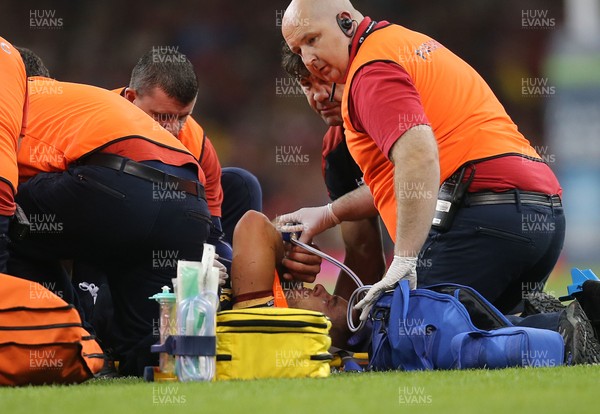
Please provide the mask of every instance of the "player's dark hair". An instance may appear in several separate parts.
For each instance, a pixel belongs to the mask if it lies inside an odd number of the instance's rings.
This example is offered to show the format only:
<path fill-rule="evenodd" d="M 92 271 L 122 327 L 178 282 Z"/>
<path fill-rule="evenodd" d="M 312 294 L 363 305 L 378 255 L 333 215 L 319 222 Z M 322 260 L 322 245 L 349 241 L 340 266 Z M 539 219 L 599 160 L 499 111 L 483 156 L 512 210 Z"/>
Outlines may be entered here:
<path fill-rule="evenodd" d="M 180 52 L 159 47 L 154 48 L 143 55 L 132 70 L 129 87 L 135 90 L 138 95 L 145 95 L 158 86 L 168 96 L 175 99 L 181 104 L 186 105 L 193 101 L 198 92 L 198 80 L 192 64 L 186 56 Z"/>
<path fill-rule="evenodd" d="M 284 42 L 283 42 L 281 54 L 281 59 L 282 68 L 291 76 L 298 79 L 309 77 L 310 73 L 303 63 L 302 58 L 298 55 L 292 52 L 288 45 Z"/>
<path fill-rule="evenodd" d="M 50 77 L 49 71 L 45 65 L 40 57 L 28 48 L 20 47 L 14 46 L 19 52 L 23 61 L 25 68 L 27 77 L 37 76 Z"/>

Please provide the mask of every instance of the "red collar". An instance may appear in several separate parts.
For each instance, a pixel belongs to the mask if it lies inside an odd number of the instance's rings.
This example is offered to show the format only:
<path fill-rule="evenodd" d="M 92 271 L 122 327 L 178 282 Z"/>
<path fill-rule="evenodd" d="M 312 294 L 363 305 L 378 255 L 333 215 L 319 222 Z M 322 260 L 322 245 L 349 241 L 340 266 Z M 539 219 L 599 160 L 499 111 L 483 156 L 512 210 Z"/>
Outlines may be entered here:
<path fill-rule="evenodd" d="M 378 22 L 373 20 L 369 17 L 365 17 L 362 21 L 357 27 L 356 32 L 349 48 L 349 60 L 348 67 L 351 64 L 364 40 L 374 31 L 390 24 L 388 21 L 384 21 Z"/>

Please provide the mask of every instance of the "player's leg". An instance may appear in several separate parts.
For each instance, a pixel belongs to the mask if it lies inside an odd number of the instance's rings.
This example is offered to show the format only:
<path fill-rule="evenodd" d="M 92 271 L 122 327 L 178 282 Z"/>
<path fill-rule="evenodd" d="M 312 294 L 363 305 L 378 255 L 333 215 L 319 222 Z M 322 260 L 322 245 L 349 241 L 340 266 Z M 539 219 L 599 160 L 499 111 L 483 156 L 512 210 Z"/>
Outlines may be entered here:
<path fill-rule="evenodd" d="M 233 291 L 236 302 L 235 307 L 249 307 L 263 305 L 273 299 L 273 278 L 275 277 L 276 263 L 281 263 L 284 252 L 281 236 L 272 223 L 261 213 L 254 211 L 249 211 L 240 218 L 233 235 L 233 241 L 234 247 L 231 278 Z"/>

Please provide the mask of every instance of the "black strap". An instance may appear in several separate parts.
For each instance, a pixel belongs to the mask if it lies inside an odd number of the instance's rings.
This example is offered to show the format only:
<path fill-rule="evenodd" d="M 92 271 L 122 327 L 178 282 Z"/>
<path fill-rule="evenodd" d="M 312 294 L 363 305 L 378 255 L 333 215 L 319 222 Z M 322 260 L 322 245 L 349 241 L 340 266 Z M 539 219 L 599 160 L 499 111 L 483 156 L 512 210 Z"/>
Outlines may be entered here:
<path fill-rule="evenodd" d="M 493 192 L 488 192 L 468 193 L 465 200 L 465 205 L 468 206 L 484 205 L 507 204 L 521 204 L 540 205 L 550 207 L 558 207 L 562 206 L 562 202 L 560 196 L 556 195 L 549 195 L 542 193 L 530 192 L 514 190 L 499 193 Z"/>
<path fill-rule="evenodd" d="M 358 42 L 358 49 L 366 39 L 373 31 L 374 27 L 379 23 L 373 19 L 372 21 L 367 28 L 363 33 L 359 39 Z"/>
<path fill-rule="evenodd" d="M 167 337 L 164 344 L 155 345 L 151 346 L 151 351 L 155 353 L 161 352 L 165 352 L 172 355 L 189 356 L 216 356 L 216 336 L 187 336 L 177 335 Z"/>
<path fill-rule="evenodd" d="M 441 293 L 447 294 L 458 299 L 467 311 L 474 325 L 479 329 L 488 330 L 497 329 L 508 326 L 504 318 L 497 309 L 488 303 L 482 297 L 478 292 L 471 288 L 448 283 L 425 287 L 428 289 Z"/>

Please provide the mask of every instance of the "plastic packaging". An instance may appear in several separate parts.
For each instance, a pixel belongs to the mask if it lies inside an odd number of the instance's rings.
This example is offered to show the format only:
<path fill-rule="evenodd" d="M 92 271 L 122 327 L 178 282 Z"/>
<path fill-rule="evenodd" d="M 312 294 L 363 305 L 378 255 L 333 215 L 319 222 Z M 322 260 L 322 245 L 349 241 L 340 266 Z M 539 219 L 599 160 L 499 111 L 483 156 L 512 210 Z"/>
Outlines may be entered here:
<path fill-rule="evenodd" d="M 197 336 L 216 336 L 216 311 L 218 304 L 217 290 L 218 286 L 218 269 L 213 268 L 214 252 L 214 246 L 205 244 L 202 262 L 178 261 L 177 278 L 177 319 L 178 335 Z M 209 381 L 214 378 L 216 369 L 216 358 L 212 356 L 176 356 L 175 371 L 180 381 Z"/>

